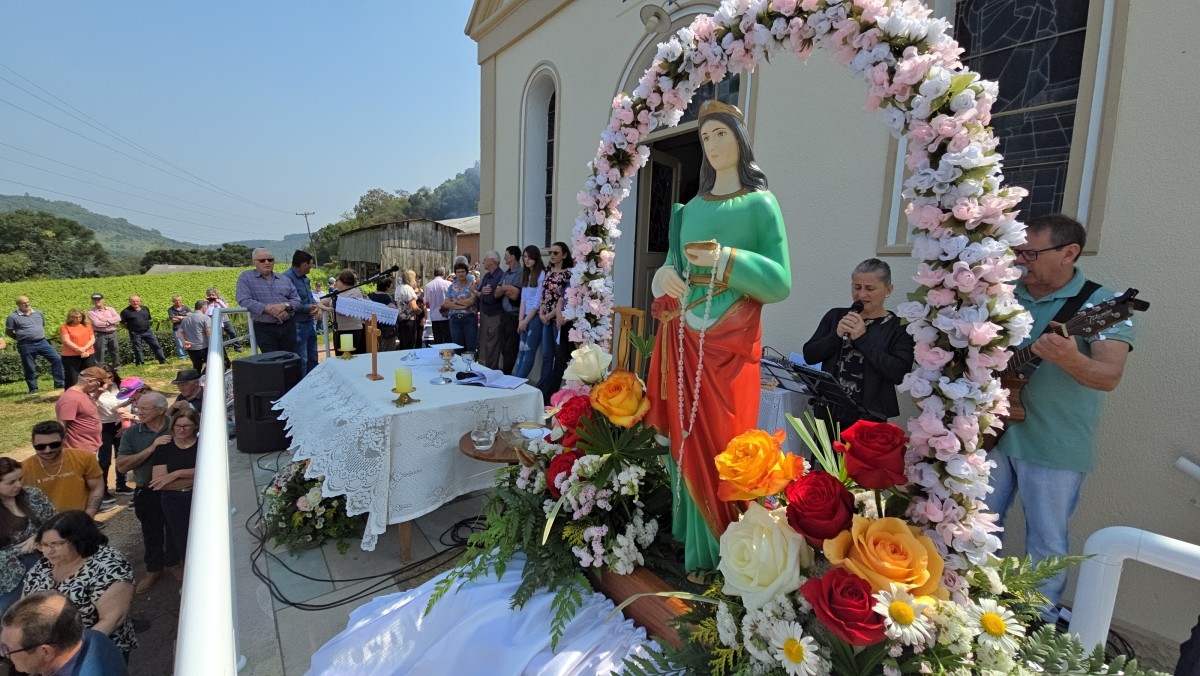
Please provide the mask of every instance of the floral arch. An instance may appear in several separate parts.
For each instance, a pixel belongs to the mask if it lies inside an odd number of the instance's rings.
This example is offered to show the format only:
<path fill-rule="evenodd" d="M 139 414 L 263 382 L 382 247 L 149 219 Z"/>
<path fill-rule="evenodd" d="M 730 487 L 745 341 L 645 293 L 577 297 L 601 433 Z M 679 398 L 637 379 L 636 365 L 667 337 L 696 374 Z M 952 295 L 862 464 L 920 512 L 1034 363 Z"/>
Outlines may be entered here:
<path fill-rule="evenodd" d="M 815 47 L 823 47 L 868 84 L 867 106 L 878 110 L 894 136 L 907 138 L 906 218 L 913 231 L 913 256 L 918 259 L 916 291 L 897 310 L 916 341 L 916 366 L 899 387 L 913 396 L 922 413 L 908 422 L 907 474 L 917 493 L 906 516 L 929 534 L 946 560 L 945 585 L 959 602 L 966 602 L 965 570 L 984 564 L 999 547 L 994 516 L 983 507 L 990 467 L 980 440 L 1007 410 L 1007 395 L 992 372 L 1006 366 L 1006 349 L 1029 336 L 1030 316 L 1014 301 L 1011 282 L 1017 278 L 1010 247 L 1024 242 L 1024 227 L 1013 211 L 1027 191 L 1004 186 L 996 140 L 988 126 L 998 87 L 965 67 L 958 58 L 962 51 L 949 32 L 949 24 L 916 0 L 725 0 L 712 16 L 701 15 L 658 46 L 657 56 L 632 93 L 618 95 L 583 189 L 576 195 L 580 208 L 573 230 L 572 248 L 576 262 L 566 305 L 573 342 L 607 344 L 611 343 L 612 269 L 621 216 L 618 205 L 629 194 L 632 178 L 648 159 L 649 149 L 641 141 L 656 128 L 676 125 L 699 86 L 757 66 L 769 53 L 785 50 L 804 60 Z"/>

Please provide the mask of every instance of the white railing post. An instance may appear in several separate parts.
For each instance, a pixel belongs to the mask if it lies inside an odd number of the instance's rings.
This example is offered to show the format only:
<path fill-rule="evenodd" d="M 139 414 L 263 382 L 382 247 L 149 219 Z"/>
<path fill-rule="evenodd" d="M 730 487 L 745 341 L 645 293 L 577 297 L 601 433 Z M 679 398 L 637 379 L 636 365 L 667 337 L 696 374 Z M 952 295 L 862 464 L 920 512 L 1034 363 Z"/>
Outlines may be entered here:
<path fill-rule="evenodd" d="M 1090 536 L 1084 545 L 1084 555 L 1092 556 L 1081 564 L 1069 630 L 1078 636 L 1085 650 L 1090 651 L 1094 646 L 1106 643 L 1123 565 L 1126 560 L 1133 560 L 1196 579 L 1200 579 L 1200 546 L 1165 536 L 1129 527 L 1114 526 L 1101 529 Z"/>
<path fill-rule="evenodd" d="M 234 675 L 245 661 L 238 653 L 231 531 L 228 447 L 228 431 L 226 420 L 223 341 L 214 339 L 209 345 L 201 421 L 185 569 L 180 606 L 174 666 L 174 675 L 183 676 Z M 242 312 L 246 310 L 217 308 L 212 315 L 216 335 L 221 335 L 222 315 Z"/>

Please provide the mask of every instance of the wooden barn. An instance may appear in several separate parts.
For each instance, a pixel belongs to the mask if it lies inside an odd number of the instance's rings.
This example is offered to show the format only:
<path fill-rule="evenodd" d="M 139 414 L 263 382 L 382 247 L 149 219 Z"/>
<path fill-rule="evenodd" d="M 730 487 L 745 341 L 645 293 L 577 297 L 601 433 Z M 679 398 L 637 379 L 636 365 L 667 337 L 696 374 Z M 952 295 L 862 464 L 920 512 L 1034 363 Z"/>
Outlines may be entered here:
<path fill-rule="evenodd" d="M 339 239 L 339 258 L 343 267 L 354 270 L 362 279 L 397 264 L 401 270 L 413 269 L 422 280 L 431 280 L 435 266 L 445 266 L 448 270 L 456 251 L 456 240 L 459 230 L 428 219 L 412 219 L 403 221 L 367 226 L 342 234 Z"/>

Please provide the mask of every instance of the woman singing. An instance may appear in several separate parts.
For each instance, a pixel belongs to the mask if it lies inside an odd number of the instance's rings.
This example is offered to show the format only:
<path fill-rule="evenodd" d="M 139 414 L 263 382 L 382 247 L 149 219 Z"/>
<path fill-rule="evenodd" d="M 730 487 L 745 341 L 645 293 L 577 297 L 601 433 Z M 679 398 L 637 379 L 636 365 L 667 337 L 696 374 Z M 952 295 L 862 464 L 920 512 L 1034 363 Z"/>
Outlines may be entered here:
<path fill-rule="evenodd" d="M 766 177 L 755 163 L 740 109 L 717 101 L 708 101 L 700 108 L 699 133 L 703 149 L 699 194 L 686 205 L 673 206 L 667 262 L 655 275 L 653 314 L 661 320 L 651 361 L 648 390 L 653 402 L 648 421 L 670 437 L 673 455 L 687 490 L 677 490 L 672 533 L 685 544 L 685 568 L 689 571 L 713 570 L 719 561 L 717 539 L 737 516 L 735 506 L 717 498 L 718 477 L 713 461 L 733 437 L 757 426 L 760 383 L 761 305 L 784 300 L 790 292 L 791 280 L 785 226 L 774 195 L 767 191 Z"/>
<path fill-rule="evenodd" d="M 863 306 L 859 312 L 849 308 L 833 308 L 825 314 L 816 331 L 803 348 L 804 360 L 811 364 L 821 363 L 823 370 L 832 375 L 864 411 L 850 410 L 836 406 L 829 410 L 818 410 L 817 415 L 845 429 L 856 420 L 865 419 L 880 422 L 899 414 L 895 387 L 911 369 L 914 353 L 914 341 L 897 317 L 882 305 L 893 290 L 890 267 L 879 259 L 871 258 L 860 263 L 853 271 L 851 289 L 853 300 Z"/>

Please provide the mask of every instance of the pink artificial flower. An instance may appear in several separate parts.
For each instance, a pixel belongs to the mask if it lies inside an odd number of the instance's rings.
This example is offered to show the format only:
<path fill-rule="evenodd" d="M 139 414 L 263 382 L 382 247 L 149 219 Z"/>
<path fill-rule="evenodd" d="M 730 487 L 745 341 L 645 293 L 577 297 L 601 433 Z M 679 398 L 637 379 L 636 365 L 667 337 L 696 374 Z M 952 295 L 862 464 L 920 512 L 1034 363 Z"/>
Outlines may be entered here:
<path fill-rule="evenodd" d="M 954 301 L 957 294 L 951 289 L 944 286 L 940 286 L 930 290 L 927 295 L 926 301 L 930 306 L 939 308 L 951 305 Z"/>
<path fill-rule="evenodd" d="M 955 327 L 968 341 L 970 345 L 983 346 L 990 344 L 999 334 L 1001 330 L 1000 326 L 991 322 L 977 322 L 955 321 Z"/>
<path fill-rule="evenodd" d="M 932 205 L 917 205 L 910 203 L 906 208 L 906 215 L 909 223 L 915 227 L 928 230 L 938 227 L 948 218 L 947 214 L 937 207 Z"/>
<path fill-rule="evenodd" d="M 922 262 L 917 266 L 917 274 L 912 278 L 920 285 L 931 287 L 935 287 L 941 284 L 945 276 L 945 269 L 932 267 L 928 263 Z"/>
<path fill-rule="evenodd" d="M 769 9 L 789 16 L 795 13 L 798 4 L 798 0 L 770 0 L 769 5 Z"/>
<path fill-rule="evenodd" d="M 962 261 L 956 261 L 953 266 L 949 274 L 945 279 L 944 284 L 948 287 L 960 290 L 967 293 L 971 292 L 975 287 L 978 282 L 978 277 L 973 271 L 970 265 Z"/>
<path fill-rule="evenodd" d="M 925 368 L 934 369 L 939 369 L 952 360 L 954 355 L 953 353 L 939 347 L 933 346 L 923 343 L 915 344 L 914 352 L 915 358 L 918 364 Z"/>

